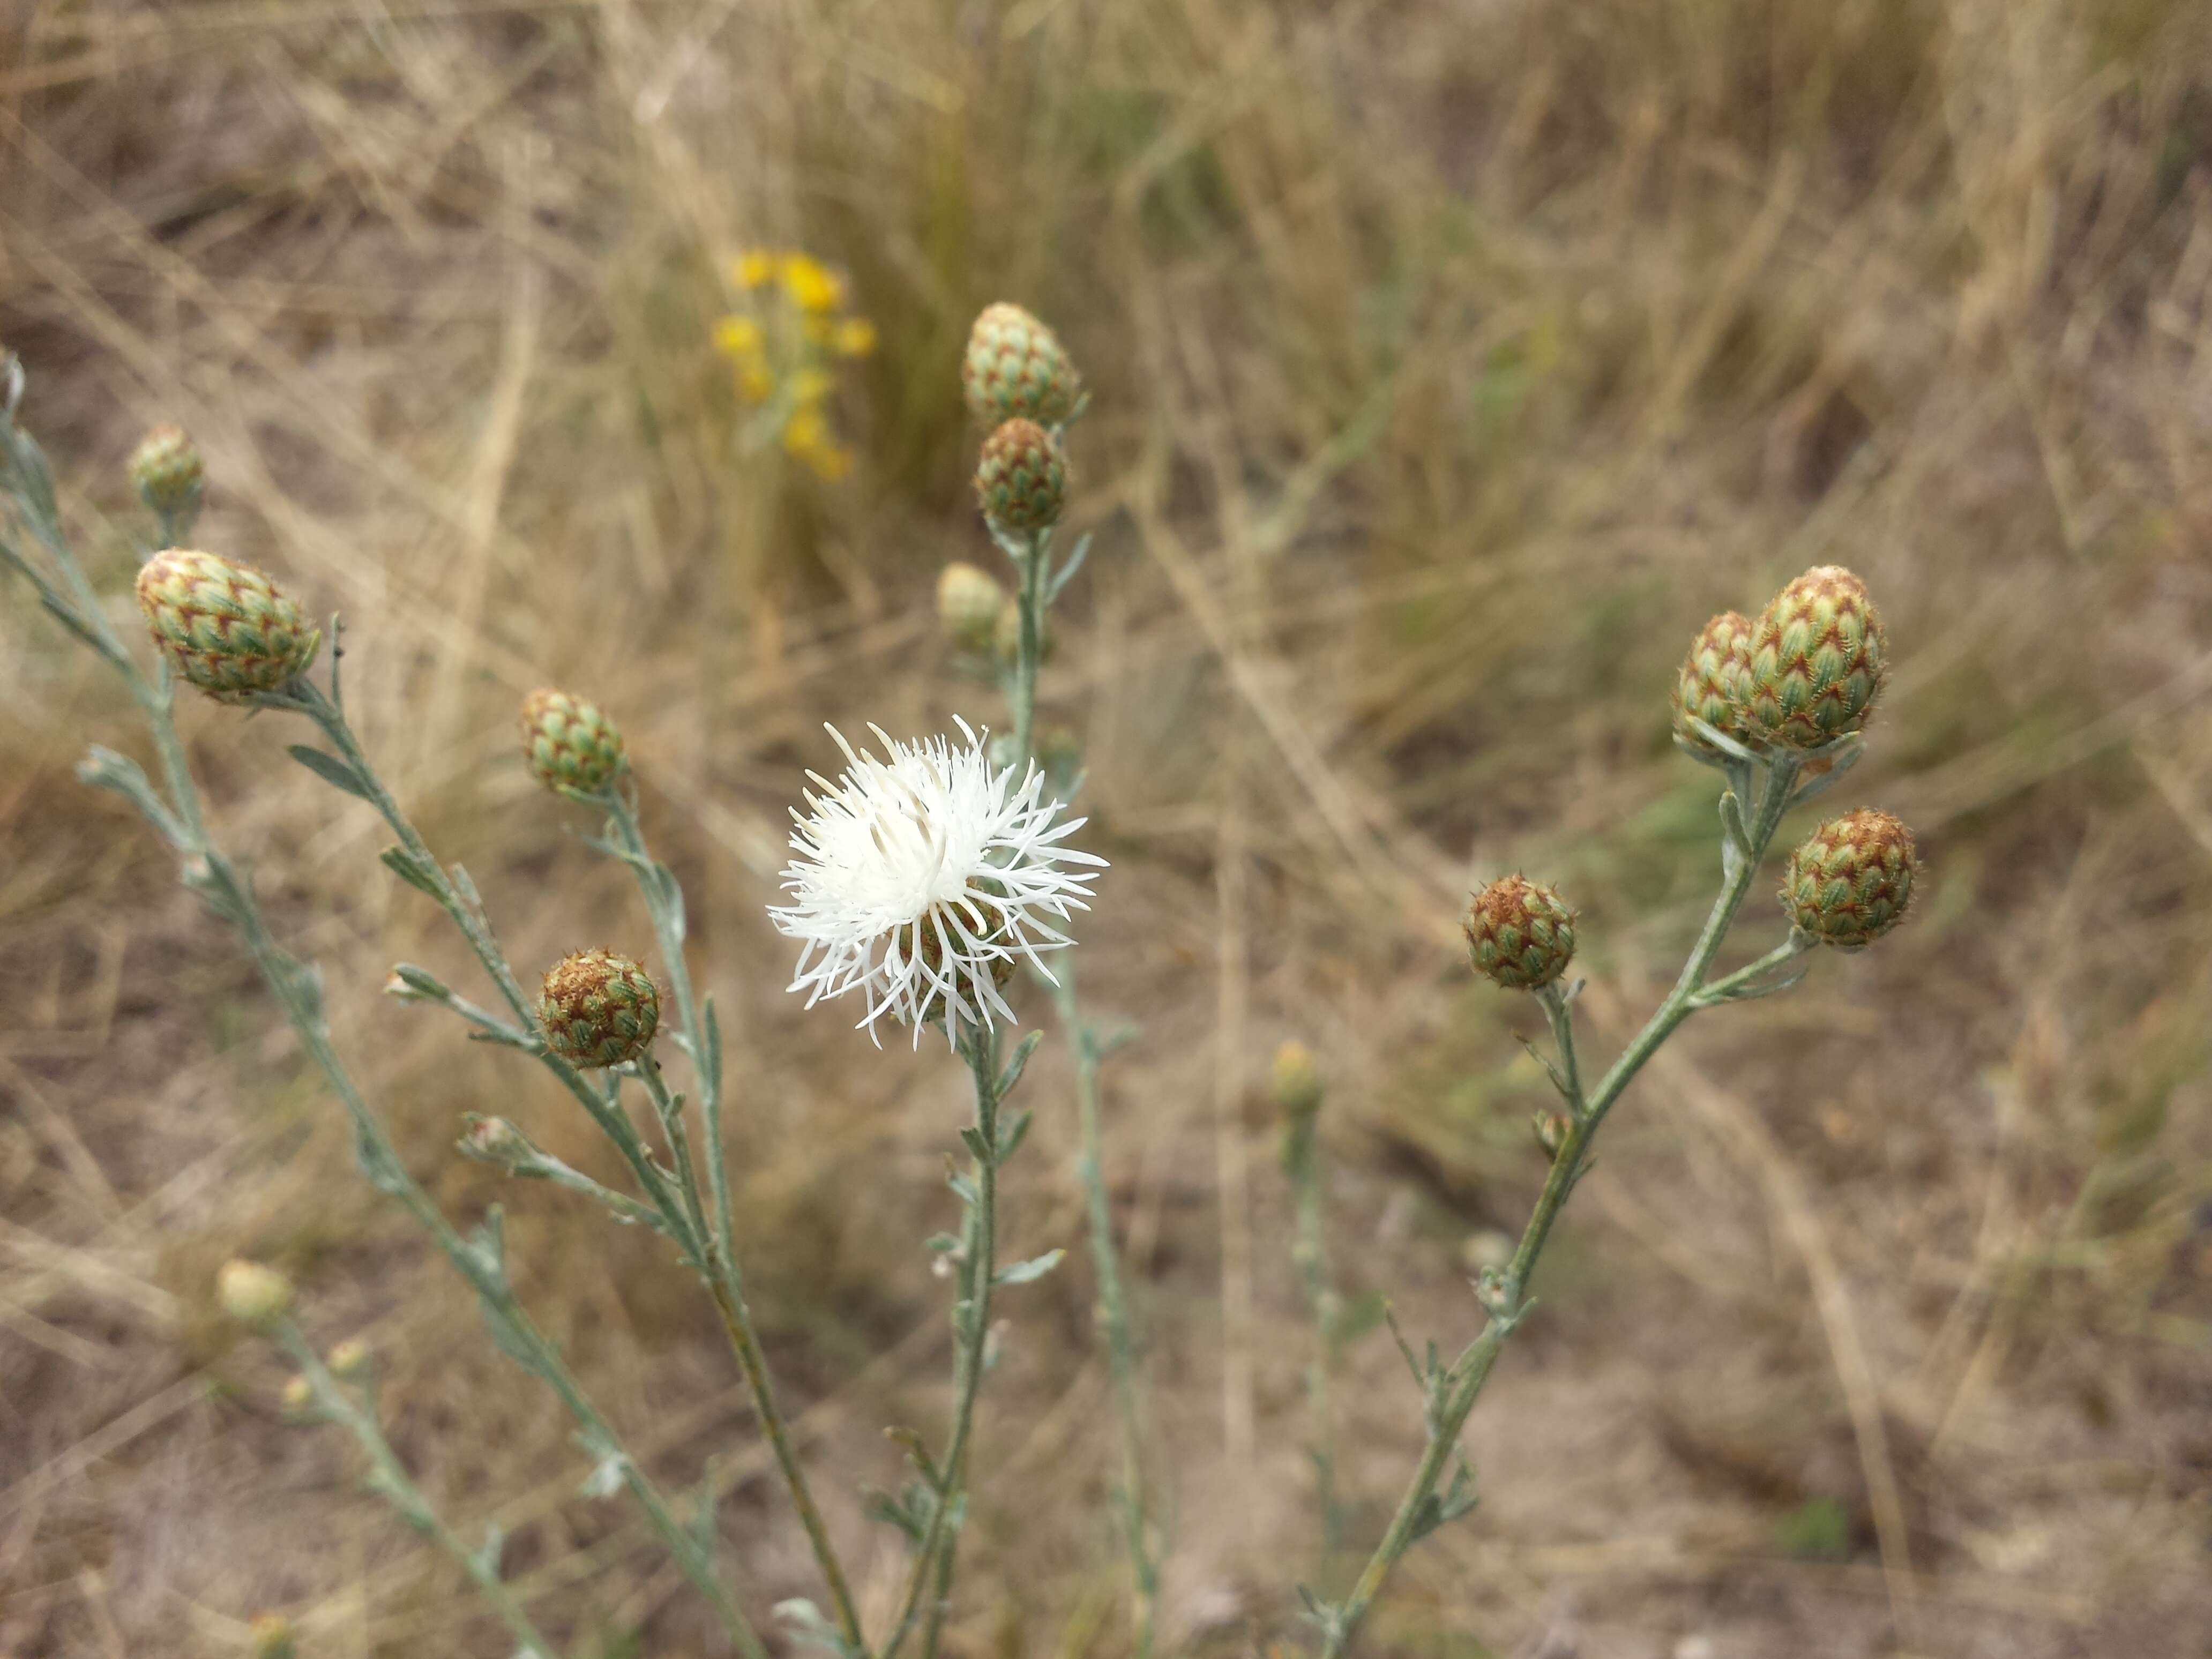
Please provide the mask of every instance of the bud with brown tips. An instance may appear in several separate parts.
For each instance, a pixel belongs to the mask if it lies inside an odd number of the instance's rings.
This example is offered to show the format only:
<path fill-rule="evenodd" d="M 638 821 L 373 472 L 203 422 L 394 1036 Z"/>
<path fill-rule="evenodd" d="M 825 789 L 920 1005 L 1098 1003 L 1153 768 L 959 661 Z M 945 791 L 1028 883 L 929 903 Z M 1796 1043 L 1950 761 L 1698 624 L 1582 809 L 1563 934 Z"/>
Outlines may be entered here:
<path fill-rule="evenodd" d="M 259 570 L 204 551 L 170 548 L 155 554 L 141 569 L 135 589 L 154 644 L 180 677 L 221 702 L 246 703 L 256 694 L 277 691 L 311 666 L 319 649 L 321 633 Z"/>
<path fill-rule="evenodd" d="M 659 1020 L 659 996 L 654 982 L 635 959 L 594 948 L 563 957 L 544 977 L 538 1012 L 549 1046 L 557 1056 L 581 1068 L 619 1066 L 641 1057 L 653 1039 Z"/>
<path fill-rule="evenodd" d="M 1679 671 L 1672 696 L 1674 731 L 1681 742 L 1706 755 L 1718 752 L 1714 746 L 1691 722 L 1698 720 L 1728 737 L 1742 737 L 1742 678 L 1749 665 L 1753 624 L 1739 612 L 1729 611 L 1711 618 L 1700 631 Z"/>
<path fill-rule="evenodd" d="M 1026 309 L 1000 301 L 987 307 L 975 320 L 963 360 L 962 380 L 966 404 L 976 421 L 995 425 L 1018 416 L 1050 428 L 1064 423 L 1073 413 L 1081 395 L 1081 377 L 1053 331 Z"/>
<path fill-rule="evenodd" d="M 1553 983 L 1565 970 L 1575 952 L 1574 915 L 1553 889 L 1516 874 L 1494 882 L 1473 898 L 1462 921 L 1474 969 L 1502 987 L 1533 990 Z"/>
<path fill-rule="evenodd" d="M 1863 728 L 1885 684 L 1887 671 L 1886 629 L 1860 578 L 1840 566 L 1815 567 L 1790 582 L 1770 603 L 1755 623 L 1747 661 L 1740 681 L 1745 732 L 1751 739 L 1792 749 L 1811 749 Z"/>
<path fill-rule="evenodd" d="M 1783 906 L 1795 929 L 1818 942 L 1846 950 L 1863 947 L 1893 929 L 1907 915 L 1918 866 L 1914 839 L 1908 827 L 1889 813 L 1863 808 L 1823 823 L 1791 854 L 1780 892 Z"/>
<path fill-rule="evenodd" d="M 625 763 L 625 748 L 620 732 L 595 703 L 558 690 L 544 688 L 532 692 L 521 706 L 522 750 L 532 772 L 546 787 L 558 793 L 600 793 L 619 775 Z"/>

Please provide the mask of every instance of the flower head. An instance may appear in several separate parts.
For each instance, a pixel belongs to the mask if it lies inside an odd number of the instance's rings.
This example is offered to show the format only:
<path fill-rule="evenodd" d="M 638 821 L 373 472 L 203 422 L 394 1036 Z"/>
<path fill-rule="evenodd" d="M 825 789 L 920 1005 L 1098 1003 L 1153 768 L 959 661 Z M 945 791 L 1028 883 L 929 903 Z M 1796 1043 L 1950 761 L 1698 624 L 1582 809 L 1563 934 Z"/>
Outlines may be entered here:
<path fill-rule="evenodd" d="M 1060 844 L 1086 820 L 1055 823 L 1060 804 L 1042 797 L 1043 774 L 1032 763 L 1023 775 L 990 763 L 982 738 L 962 721 L 960 743 L 944 737 L 902 744 L 872 726 L 884 757 L 856 750 L 830 727 L 849 764 L 836 784 L 810 773 L 822 793 L 807 792 L 808 815 L 794 811 L 793 859 L 782 880 L 793 902 L 769 911 L 779 929 L 804 945 L 791 989 L 808 992 L 808 1005 L 858 990 L 866 1004 L 859 1024 L 871 1030 L 887 1014 L 915 1028 L 943 1018 L 951 1039 L 957 1022 L 989 1024 L 1014 1018 L 1000 989 L 1016 962 L 1071 942 L 1051 924 L 1085 908 L 1092 872 L 1106 860 Z"/>

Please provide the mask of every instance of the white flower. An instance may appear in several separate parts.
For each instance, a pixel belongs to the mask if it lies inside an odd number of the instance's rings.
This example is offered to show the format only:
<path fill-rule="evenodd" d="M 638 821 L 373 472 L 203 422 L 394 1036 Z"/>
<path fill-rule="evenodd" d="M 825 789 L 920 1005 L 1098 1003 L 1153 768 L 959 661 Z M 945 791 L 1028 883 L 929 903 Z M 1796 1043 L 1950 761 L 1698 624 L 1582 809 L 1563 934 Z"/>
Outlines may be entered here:
<path fill-rule="evenodd" d="M 807 817 L 793 809 L 794 860 L 782 874 L 792 903 L 769 908 L 778 929 L 804 944 L 791 989 L 808 992 L 808 1006 L 858 990 L 867 1006 L 858 1024 L 870 1030 L 887 1013 L 919 1031 L 926 1019 L 945 1017 L 948 1038 L 958 1022 L 985 1024 L 1014 1018 L 1000 989 L 1020 957 L 1040 963 L 1037 953 L 1071 943 L 1045 919 L 1065 920 L 1085 905 L 1093 872 L 1104 860 L 1058 844 L 1086 820 L 1054 823 L 1060 804 L 1042 798 L 1044 777 L 1032 762 L 1017 786 L 1014 769 L 994 767 L 977 733 L 960 720 L 963 747 L 940 737 L 908 746 L 872 726 L 886 758 L 856 751 L 834 727 L 828 728 L 851 763 L 836 784 L 809 772 L 822 794 L 806 791 Z"/>

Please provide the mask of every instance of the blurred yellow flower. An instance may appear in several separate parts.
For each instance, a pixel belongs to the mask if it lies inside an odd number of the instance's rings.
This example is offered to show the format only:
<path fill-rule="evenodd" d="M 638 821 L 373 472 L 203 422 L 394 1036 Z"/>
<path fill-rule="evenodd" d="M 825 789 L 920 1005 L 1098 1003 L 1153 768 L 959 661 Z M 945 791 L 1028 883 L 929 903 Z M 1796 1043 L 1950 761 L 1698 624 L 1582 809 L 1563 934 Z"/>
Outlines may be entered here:
<path fill-rule="evenodd" d="M 785 291 L 802 310 L 817 314 L 840 310 L 844 301 L 844 286 L 840 277 L 804 253 L 792 252 L 783 257 L 781 275 Z"/>
<path fill-rule="evenodd" d="M 866 319 L 846 314 L 848 289 L 842 277 L 802 251 L 754 248 L 742 252 L 726 263 L 732 283 L 750 292 L 774 286 L 777 292 L 752 300 L 753 312 L 721 318 L 712 330 L 714 349 L 730 362 L 741 398 L 762 410 L 744 429 L 747 447 L 774 441 L 827 482 L 849 474 L 856 457 L 839 441 L 826 409 L 836 386 L 836 361 L 867 356 L 877 344 L 877 331 Z"/>

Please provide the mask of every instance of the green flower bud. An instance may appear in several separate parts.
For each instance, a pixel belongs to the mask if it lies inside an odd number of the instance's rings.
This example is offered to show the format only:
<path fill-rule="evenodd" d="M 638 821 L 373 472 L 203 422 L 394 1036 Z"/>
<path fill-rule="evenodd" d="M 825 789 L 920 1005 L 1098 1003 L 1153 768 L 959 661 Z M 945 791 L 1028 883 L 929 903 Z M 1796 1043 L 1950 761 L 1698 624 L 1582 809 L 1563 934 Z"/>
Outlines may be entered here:
<path fill-rule="evenodd" d="M 236 1258 L 224 1264 L 217 1276 L 217 1298 L 229 1317 L 257 1329 L 274 1324 L 289 1310 L 293 1290 L 289 1280 L 280 1273 L 264 1265 Z"/>
<path fill-rule="evenodd" d="M 614 1066 L 638 1059 L 650 1045 L 657 1029 L 659 1012 L 658 988 L 639 963 L 629 957 L 595 948 L 566 957 L 545 975 L 538 1011 L 550 1048 L 561 1058 L 581 1068 Z"/>
<path fill-rule="evenodd" d="M 978 497 L 988 518 L 1000 528 L 1019 534 L 1033 533 L 1058 521 L 1065 502 L 1066 468 L 1060 447 L 1043 428 L 1029 420 L 1017 417 L 997 427 L 984 443 L 974 482 Z"/>
<path fill-rule="evenodd" d="M 204 488 L 204 464 L 199 451 L 180 427 L 165 423 L 149 430 L 129 459 L 129 471 L 138 495 L 149 509 L 183 527 L 199 510 Z"/>
<path fill-rule="evenodd" d="M 1312 1052 L 1304 1043 L 1292 1040 L 1283 1042 L 1274 1056 L 1270 1074 L 1270 1096 L 1278 1110 L 1289 1118 L 1308 1117 L 1319 1109 L 1326 1088 Z"/>
<path fill-rule="evenodd" d="M 278 1612 L 264 1612 L 254 1616 L 249 1627 L 252 1659 L 295 1659 L 296 1650 L 294 1629 L 290 1620 Z"/>
<path fill-rule="evenodd" d="M 991 650 L 1005 595 L 996 581 L 986 572 L 971 563 L 957 560 L 945 566 L 938 582 L 936 597 L 939 621 L 951 641 L 961 650 L 981 654 Z"/>
<path fill-rule="evenodd" d="M 1741 684 L 1745 732 L 1752 740 L 1808 750 L 1863 728 L 1887 678 L 1887 639 L 1882 623 L 1859 577 L 1839 566 L 1814 567 L 1789 583 L 1763 611 L 1755 626 Z"/>
<path fill-rule="evenodd" d="M 246 703 L 255 693 L 276 691 L 309 668 L 319 651 L 320 634 L 260 571 L 203 551 L 172 548 L 157 553 L 141 568 L 136 592 L 155 645 L 180 677 L 221 702 Z"/>
<path fill-rule="evenodd" d="M 1674 731 L 1683 742 L 1708 755 L 1718 751 L 1689 724 L 1692 718 L 1700 720 L 1728 736 L 1742 737 L 1741 677 L 1749 665 L 1753 624 L 1740 613 L 1730 611 L 1712 617 L 1699 632 L 1679 671 L 1672 697 Z"/>
<path fill-rule="evenodd" d="M 314 1403 L 314 1391 L 307 1377 L 303 1375 L 296 1375 L 287 1381 L 281 1393 L 280 1402 L 284 1411 L 295 1417 L 303 1417 L 308 1414 Z"/>
<path fill-rule="evenodd" d="M 1498 880 L 1474 896 L 1463 920 L 1474 969 L 1506 988 L 1535 989 L 1555 981 L 1569 965 L 1575 950 L 1574 915 L 1552 889 L 1516 874 Z"/>
<path fill-rule="evenodd" d="M 1865 808 L 1824 823 L 1792 853 L 1780 890 L 1781 902 L 1795 929 L 1822 943 L 1842 949 L 1860 949 L 1894 928 L 1907 915 L 1917 867 L 1914 837 L 1898 817 Z"/>
<path fill-rule="evenodd" d="M 524 754 L 534 775 L 550 790 L 594 794 L 602 792 L 623 770 L 625 747 L 618 730 L 595 704 L 556 690 L 541 689 L 532 692 L 521 706 L 521 728 Z"/>
<path fill-rule="evenodd" d="M 363 1338 L 353 1337 L 341 1341 L 331 1350 L 325 1359 L 326 1367 L 337 1377 L 350 1380 L 368 1374 L 372 1357 L 369 1346 Z"/>
<path fill-rule="evenodd" d="M 975 321 L 964 354 L 962 373 L 963 392 L 969 412 L 978 422 L 994 426 L 1018 416 L 1051 428 L 1065 422 L 1073 412 L 1082 392 L 1080 375 L 1052 330 L 1023 307 L 1002 301 L 988 306 Z"/>
<path fill-rule="evenodd" d="M 538 1154 L 514 1124 L 504 1119 L 471 1113 L 464 1115 L 464 1132 L 457 1147 L 465 1157 L 513 1175 L 531 1165 Z"/>

